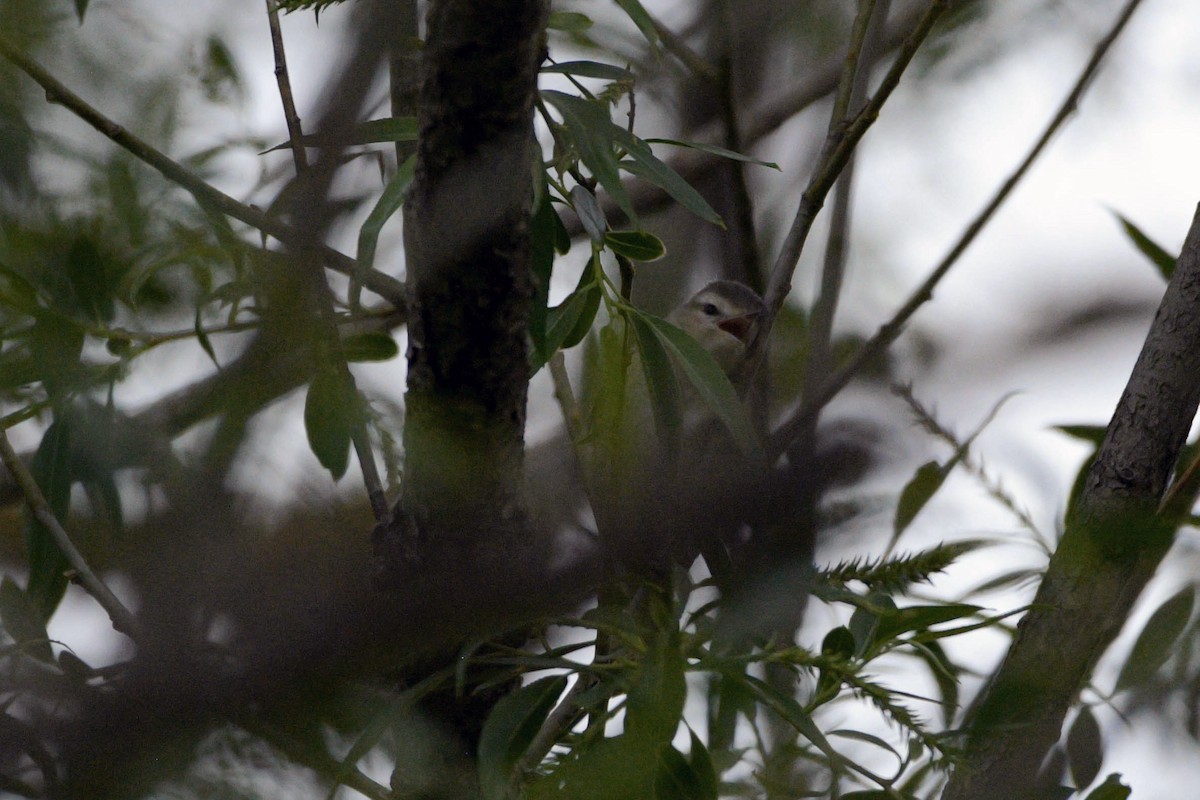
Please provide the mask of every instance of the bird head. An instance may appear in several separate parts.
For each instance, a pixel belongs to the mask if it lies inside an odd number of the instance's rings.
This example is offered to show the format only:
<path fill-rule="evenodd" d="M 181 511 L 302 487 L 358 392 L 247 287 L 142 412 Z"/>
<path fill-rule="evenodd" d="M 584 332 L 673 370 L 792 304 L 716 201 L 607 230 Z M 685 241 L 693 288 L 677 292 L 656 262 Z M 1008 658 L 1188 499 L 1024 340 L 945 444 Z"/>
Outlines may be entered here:
<path fill-rule="evenodd" d="M 736 367 L 752 338 L 758 318 L 765 309 L 764 303 L 757 293 L 742 283 L 722 280 L 710 283 L 670 314 L 668 319 L 693 337 L 713 356 L 715 361 L 728 373 Z"/>

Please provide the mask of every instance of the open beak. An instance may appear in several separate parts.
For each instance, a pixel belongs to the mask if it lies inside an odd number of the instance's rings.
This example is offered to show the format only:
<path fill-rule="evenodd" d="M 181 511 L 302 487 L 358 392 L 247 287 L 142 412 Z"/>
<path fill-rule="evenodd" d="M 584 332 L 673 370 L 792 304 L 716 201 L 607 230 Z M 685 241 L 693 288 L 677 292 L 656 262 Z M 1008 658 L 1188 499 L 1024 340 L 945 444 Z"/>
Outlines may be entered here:
<path fill-rule="evenodd" d="M 716 323 L 720 329 L 729 333 L 743 342 L 747 341 L 752 328 L 758 316 L 758 312 L 752 313 L 726 319 Z"/>

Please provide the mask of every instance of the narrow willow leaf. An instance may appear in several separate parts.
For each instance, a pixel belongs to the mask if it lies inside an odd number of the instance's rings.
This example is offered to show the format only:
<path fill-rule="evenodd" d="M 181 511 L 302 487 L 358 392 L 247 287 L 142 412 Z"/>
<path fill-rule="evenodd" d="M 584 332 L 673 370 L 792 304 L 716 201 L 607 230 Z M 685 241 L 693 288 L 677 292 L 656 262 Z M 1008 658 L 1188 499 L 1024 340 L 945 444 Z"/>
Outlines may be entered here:
<path fill-rule="evenodd" d="M 553 11 L 548 17 L 547 28 L 570 33 L 581 33 L 592 27 L 593 22 L 586 14 L 576 12 Z"/>
<path fill-rule="evenodd" d="M 1067 735 L 1066 749 L 1071 775 L 1077 787 L 1084 787 L 1091 785 L 1101 770 L 1104 755 L 1101 729 L 1090 708 L 1084 705 L 1080 710 Z"/>
<path fill-rule="evenodd" d="M 590 265 L 583 272 L 575 289 L 570 296 L 559 305 L 549 309 L 547 313 L 545 351 L 547 359 L 560 349 L 570 349 L 579 343 L 591 328 L 601 300 L 601 289 L 594 281 L 594 274 Z"/>
<path fill-rule="evenodd" d="M 604 243 L 614 252 L 634 261 L 649 262 L 662 258 L 665 254 L 665 246 L 659 238 L 645 231 L 610 231 L 604 237 Z"/>
<path fill-rule="evenodd" d="M 710 753 L 702 740 L 688 727 L 691 741 L 688 759 L 699 785 L 698 799 L 703 800 L 717 800 L 719 787 L 719 777 Z"/>
<path fill-rule="evenodd" d="M 631 315 L 628 319 L 632 325 L 659 438 L 669 452 L 674 453 L 679 440 L 682 424 L 682 397 L 675 369 L 668 353 L 655 333 L 643 319 Z"/>
<path fill-rule="evenodd" d="M 771 709 L 793 727 L 823 753 L 834 767 L 840 766 L 843 760 L 840 754 L 834 749 L 820 729 L 794 698 L 778 691 L 763 681 L 750 675 L 746 675 L 741 678 L 759 702 Z"/>
<path fill-rule="evenodd" d="M 618 5 L 622 8 L 638 28 L 642 34 L 652 46 L 657 46 L 659 41 L 658 33 L 652 18 L 638 0 L 617 0 Z"/>
<path fill-rule="evenodd" d="M 74 4 L 77 14 L 79 22 L 82 25 L 89 4 L 89 0 L 75 0 Z"/>
<path fill-rule="evenodd" d="M 329 470 L 334 480 L 338 480 L 345 474 L 349 461 L 349 453 L 354 422 L 357 418 L 358 396 L 353 380 L 340 371 L 330 368 L 320 371 L 309 386 L 304 413 L 305 426 L 310 448 L 322 466 Z"/>
<path fill-rule="evenodd" d="M 746 453 L 755 457 L 761 457 L 762 449 L 750 420 L 736 392 L 725 373 L 702 346 L 686 333 L 662 319 L 641 311 L 631 310 L 631 314 L 636 315 L 647 324 L 664 345 L 707 406 L 727 427 L 738 447 Z"/>
<path fill-rule="evenodd" d="M 411 156 L 398 168 L 396 173 L 388 182 L 372 210 L 360 229 L 358 239 L 355 272 L 349 291 L 350 307 L 358 307 L 360 300 L 362 278 L 373 268 L 378 238 L 383 225 L 402 207 L 405 197 L 413 179 L 415 163 L 415 156 Z"/>
<path fill-rule="evenodd" d="M 6 575 L 0 583 L 0 620 L 8 634 L 28 655 L 48 663 L 53 662 L 53 654 L 44 620 L 40 610 L 30 597 L 16 583 L 11 577 Z"/>
<path fill-rule="evenodd" d="M 400 353 L 397 344 L 390 335 L 380 332 L 370 332 L 347 336 L 341 342 L 342 354 L 347 362 L 375 362 L 386 361 L 396 357 Z"/>
<path fill-rule="evenodd" d="M 1161 605 L 1149 618 L 1133 647 L 1117 679 L 1116 687 L 1118 691 L 1142 684 L 1149 680 L 1168 659 L 1193 613 L 1195 601 L 1195 586 L 1188 585 Z"/>
<path fill-rule="evenodd" d="M 974 615 L 983 609 L 979 606 L 968 604 L 947 604 L 945 605 L 923 605 L 900 608 L 890 611 L 880 617 L 879 624 L 874 633 L 875 641 L 884 643 L 905 633 L 925 629 L 932 625 Z"/>
<path fill-rule="evenodd" d="M 1101 444 L 1107 432 L 1107 426 L 1074 424 L 1052 426 L 1052 430 L 1056 430 L 1073 438 L 1092 444 L 1098 448 Z"/>
<path fill-rule="evenodd" d="M 1126 235 L 1139 251 L 1148 258 L 1157 269 L 1164 279 L 1169 280 L 1173 275 L 1178 257 L 1172 255 L 1148 236 L 1137 226 L 1126 217 L 1115 211 L 1111 211 L 1120 223 Z"/>
<path fill-rule="evenodd" d="M 697 150 L 728 159 L 762 166 L 781 171 L 779 165 L 773 162 L 764 161 L 717 146 L 704 143 L 662 138 L 647 138 L 642 141 L 649 143 L 658 143 L 672 145 Z"/>
<path fill-rule="evenodd" d="M 634 74 L 627 69 L 595 61 L 579 60 L 547 65 L 541 68 L 541 73 L 550 73 L 567 74 L 584 77 L 613 81 L 634 81 Z"/>
<path fill-rule="evenodd" d="M 538 680 L 502 698 L 495 706 L 484 723 L 479 741 L 478 762 L 480 789 L 485 800 L 506 800 L 510 795 L 510 787 L 516 765 L 531 743 L 566 687 L 567 679 L 561 675 Z"/>
<path fill-rule="evenodd" d="M 578 215 L 582 225 L 594 243 L 598 245 L 603 244 L 608 225 L 606 217 L 595 196 L 587 188 L 577 184 L 570 193 L 574 208 Z"/>
<path fill-rule="evenodd" d="M 898 538 L 943 484 L 949 472 L 935 461 L 929 461 L 918 468 L 901 492 L 895 515 L 892 537 L 893 541 Z"/>
<path fill-rule="evenodd" d="M 212 345 L 209 337 L 203 326 L 202 317 L 202 310 L 201 306 L 197 306 L 195 310 L 193 327 L 199 344 L 218 370 L 221 368 Z"/>
<path fill-rule="evenodd" d="M 582 161 L 612 198 L 631 220 L 636 220 L 636 215 L 620 177 L 620 168 L 614 149 L 614 131 L 624 131 L 611 122 L 606 106 L 564 93 L 552 90 L 546 90 L 541 93 L 543 98 L 558 110 Z"/>
<path fill-rule="evenodd" d="M 685 678 L 685 658 L 681 649 L 681 639 L 677 629 L 669 629 L 656 637 L 642 662 L 633 686 L 627 696 L 625 732 L 644 746 L 658 746 L 671 741 L 681 721 L 687 690 Z"/>
<path fill-rule="evenodd" d="M 705 796 L 701 779 L 685 756 L 668 743 L 659 748 L 657 767 L 654 782 L 654 800 L 698 800 Z"/>
<path fill-rule="evenodd" d="M 26 538 L 30 572 L 26 592 L 44 620 L 49 620 L 62 598 L 68 582 L 66 573 L 70 565 L 48 529 L 30 513 L 26 525 Z M 72 430 L 65 418 L 56 419 L 46 431 L 31 463 L 30 471 L 46 499 L 52 513 L 61 524 L 66 522 L 73 479 L 71 444 Z"/>
<path fill-rule="evenodd" d="M 658 186 L 689 211 L 704 220 L 724 228 L 724 223 L 721 217 L 701 195 L 677 173 L 667 165 L 653 156 L 648 147 L 644 145 L 630 150 L 631 158 L 620 161 L 621 168 L 632 174 Z M 622 144 L 642 142 L 618 127 L 617 129 L 626 135 Z"/>

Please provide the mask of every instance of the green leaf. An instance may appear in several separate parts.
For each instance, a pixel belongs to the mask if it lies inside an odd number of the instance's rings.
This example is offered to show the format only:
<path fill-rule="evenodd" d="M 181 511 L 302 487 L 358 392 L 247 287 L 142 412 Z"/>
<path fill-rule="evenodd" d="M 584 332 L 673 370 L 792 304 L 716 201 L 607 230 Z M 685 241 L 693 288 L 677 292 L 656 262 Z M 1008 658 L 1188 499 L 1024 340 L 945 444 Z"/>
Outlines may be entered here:
<path fill-rule="evenodd" d="M 216 357 L 215 352 L 208 335 L 203 326 L 202 319 L 202 307 L 198 305 L 195 310 L 193 326 L 198 342 L 215 366 L 220 369 L 220 365 Z"/>
<path fill-rule="evenodd" d="M 1118 219 L 1126 235 L 1140 252 L 1147 257 L 1158 270 L 1164 279 L 1169 280 L 1173 275 L 1177 261 L 1177 257 L 1172 255 L 1154 241 L 1129 219 L 1117 212 L 1110 209 L 1111 213 Z"/>
<path fill-rule="evenodd" d="M 897 539 L 943 484 L 949 472 L 936 461 L 930 461 L 920 466 L 900 494 L 893 526 L 892 539 Z"/>
<path fill-rule="evenodd" d="M 553 11 L 549 16 L 547 24 L 548 29 L 558 30 L 570 33 L 581 33 L 592 27 L 593 22 L 586 14 L 576 12 Z"/>
<path fill-rule="evenodd" d="M 945 605 L 921 605 L 898 608 L 888 612 L 880 617 L 879 624 L 874 633 L 875 642 L 886 642 L 908 632 L 926 629 L 932 625 L 974 615 L 981 611 L 981 607 L 969 604 L 947 604 Z"/>
<path fill-rule="evenodd" d="M 1195 600 L 1195 586 L 1188 585 L 1165 602 L 1151 615 L 1134 645 L 1117 679 L 1116 692 L 1148 682 L 1169 657 L 1193 613 Z"/>
<path fill-rule="evenodd" d="M 110 284 L 108 263 L 92 238 L 86 235 L 79 235 L 72 244 L 65 261 L 65 272 L 70 282 L 75 301 L 80 312 L 93 322 L 106 322 L 112 319 L 115 312 L 113 288 Z"/>
<path fill-rule="evenodd" d="M 561 305 L 548 309 L 547 320 L 546 351 L 547 357 L 560 349 L 570 349 L 579 343 L 590 329 L 599 307 L 601 296 L 601 288 L 593 281 L 594 274 L 590 265 L 583 272 L 574 292 Z"/>
<path fill-rule="evenodd" d="M 29 595 L 19 587 L 11 577 L 6 575 L 0 583 L 0 621 L 9 635 L 28 655 L 48 663 L 53 662 L 54 658 L 44 620 L 40 610 Z"/>
<path fill-rule="evenodd" d="M 604 242 L 613 252 L 635 261 L 648 262 L 662 258 L 665 254 L 665 246 L 659 238 L 645 231 L 611 231 L 604 235 Z"/>
<path fill-rule="evenodd" d="M 304 414 L 305 426 L 310 448 L 322 466 L 329 470 L 334 480 L 338 480 L 345 474 L 349 461 L 349 453 L 353 429 L 359 405 L 359 397 L 352 377 L 340 370 L 329 368 L 318 372 L 308 389 Z"/>
<path fill-rule="evenodd" d="M 636 740 L 640 746 L 656 747 L 672 739 L 681 721 L 687 690 L 684 674 L 685 662 L 678 629 L 669 629 L 656 636 L 641 664 L 634 683 L 627 695 L 625 733 Z"/>
<path fill-rule="evenodd" d="M 544 99 L 558 110 L 582 161 L 630 220 L 636 220 L 636 215 L 620 177 L 620 169 L 613 145 L 613 131 L 624 131 L 612 123 L 606 106 L 553 90 L 544 90 L 541 94 Z"/>
<path fill-rule="evenodd" d="M 726 425 L 738 447 L 748 454 L 757 458 L 762 457 L 762 449 L 746 411 L 728 378 L 706 350 L 690 336 L 664 319 L 631 308 L 630 313 L 644 321 L 659 339 L 694 387 L 706 405 Z"/>
<path fill-rule="evenodd" d="M 654 156 L 649 147 L 624 129 L 614 126 L 619 133 L 617 137 L 619 143 L 627 147 L 632 160 L 627 159 L 620 162 L 620 167 L 630 173 L 658 186 L 690 212 L 704 220 L 724 228 L 724 223 L 720 216 L 702 196 L 674 170 Z"/>
<path fill-rule="evenodd" d="M 1103 759 L 1103 747 L 1100 727 L 1089 706 L 1082 706 L 1068 733 L 1066 747 L 1071 774 L 1076 786 L 1083 787 L 1090 786 L 1100 772 Z"/>
<path fill-rule="evenodd" d="M 651 328 L 639 316 L 631 315 L 627 317 L 632 325 L 659 438 L 671 453 L 676 451 L 682 426 L 682 397 L 675 369 L 666 350 Z"/>
<path fill-rule="evenodd" d="M 48 529 L 30 513 L 26 525 L 26 538 L 30 572 L 26 592 L 43 619 L 48 621 L 60 603 L 68 583 L 66 573 L 70 566 Z M 55 420 L 46 431 L 30 465 L 30 471 L 43 494 L 55 518 L 64 525 L 66 521 L 73 479 L 71 442 L 72 431 L 65 417 Z"/>
<path fill-rule="evenodd" d="M 574 75 L 580 77 L 594 78 L 612 81 L 634 81 L 634 74 L 627 69 L 595 61 L 579 60 L 581 61 L 571 61 L 548 65 L 541 68 L 541 73 L 553 73 Z"/>
<path fill-rule="evenodd" d="M 85 14 L 90 0 L 74 0 L 75 7 L 80 24 L 82 25 L 84 20 Z"/>
<path fill-rule="evenodd" d="M 916 652 L 928 665 L 932 676 L 937 684 L 941 696 L 940 707 L 947 727 L 952 723 L 959 706 L 959 676 L 962 671 L 960 667 L 952 662 L 937 641 L 928 641 L 916 648 Z"/>
<path fill-rule="evenodd" d="M 1111 773 L 1103 783 L 1088 794 L 1086 800 L 1126 800 L 1131 794 L 1131 788 L 1121 782 L 1121 773 Z"/>
<path fill-rule="evenodd" d="M 514 770 L 521 757 L 526 751 L 566 687 L 567 679 L 561 675 L 537 680 L 502 698 L 495 706 L 484 723 L 479 742 L 478 761 L 480 787 L 484 800 L 504 800 L 509 797 Z"/>
<path fill-rule="evenodd" d="M 756 677 L 746 675 L 741 678 L 760 702 L 772 710 L 792 726 L 824 754 L 835 768 L 842 764 L 843 759 L 828 741 L 818 726 L 793 697 L 780 692 Z"/>
<path fill-rule="evenodd" d="M 717 146 L 704 143 L 664 138 L 647 138 L 642 141 L 649 143 L 659 143 L 683 147 L 708 153 L 732 160 L 759 165 L 781 171 L 779 165 L 773 162 L 764 161 Z"/>
<path fill-rule="evenodd" d="M 578 215 L 582 225 L 589 236 L 595 244 L 603 244 L 608 225 L 605 215 L 593 193 L 581 185 L 575 185 L 570 193 L 574 208 Z"/>
<path fill-rule="evenodd" d="M 639 29 L 643 35 L 652 46 L 657 46 L 659 39 L 657 30 L 651 17 L 638 0 L 617 0 L 618 5 L 622 8 Z"/>
<path fill-rule="evenodd" d="M 654 800 L 699 800 L 705 797 L 702 780 L 684 755 L 668 743 L 661 746 L 658 753 L 658 764 L 654 780 Z"/>
<path fill-rule="evenodd" d="M 378 200 L 359 231 L 354 279 L 349 290 L 350 303 L 352 307 L 357 307 L 360 298 L 362 278 L 374 267 L 374 261 L 379 234 L 384 224 L 402 207 L 405 197 L 413 179 L 415 163 L 415 156 L 411 156 L 398 168 L 396 173 L 388 182 Z"/>
<path fill-rule="evenodd" d="M 1052 428 L 1073 438 L 1092 444 L 1098 448 L 1101 444 L 1107 432 L 1107 426 L 1076 424 L 1078 425 L 1060 425 L 1052 426 Z"/>
<path fill-rule="evenodd" d="M 397 344 L 390 335 L 380 332 L 370 332 L 347 336 L 341 342 L 342 354 L 347 362 L 377 362 L 386 361 L 396 357 L 400 353 Z"/>

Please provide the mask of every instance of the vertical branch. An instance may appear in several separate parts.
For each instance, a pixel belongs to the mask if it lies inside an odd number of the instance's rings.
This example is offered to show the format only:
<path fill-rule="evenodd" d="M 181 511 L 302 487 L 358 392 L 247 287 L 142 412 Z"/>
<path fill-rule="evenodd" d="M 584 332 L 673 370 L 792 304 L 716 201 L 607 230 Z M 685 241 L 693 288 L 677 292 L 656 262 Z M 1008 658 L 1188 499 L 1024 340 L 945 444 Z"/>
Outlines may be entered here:
<path fill-rule="evenodd" d="M 385 535 L 380 551 L 416 554 L 420 559 L 461 558 L 482 548 L 496 554 L 523 534 L 525 509 L 522 497 L 523 443 L 529 369 L 527 333 L 533 295 L 530 247 L 534 163 L 533 107 L 548 3 L 543 0 L 508 0 L 483 4 L 466 0 L 438 0 L 429 5 L 418 111 L 419 135 L 414 180 L 403 214 L 410 307 L 408 380 L 405 430 L 406 476 L 397 525 Z M 390 564 L 399 575 L 412 565 Z M 413 548 L 412 535 L 420 536 L 421 548 Z"/>
<path fill-rule="evenodd" d="M 401 6 L 397 14 L 397 28 L 389 54 L 389 91 L 392 117 L 415 117 L 417 106 L 418 68 L 417 50 L 419 31 L 417 0 L 401 0 Z M 414 143 L 397 141 L 395 146 L 398 163 L 404 163 L 415 147 Z"/>
<path fill-rule="evenodd" d="M 883 79 L 876 93 L 864 107 L 849 123 L 834 130 L 818 160 L 813 176 L 803 194 L 797 211 L 771 272 L 764 298 L 767 310 L 760 321 L 758 331 L 739 376 L 744 386 L 748 383 L 746 379 L 757 371 L 765 358 L 765 348 L 775 319 L 791 288 L 791 280 L 813 223 L 837 177 L 845 167 L 853 150 L 877 117 L 882 107 L 896 87 L 918 49 L 928 36 L 937 20 L 950 4 L 951 0 L 931 0 L 922 18 L 900 47 L 895 60 Z M 863 23 L 848 52 L 846 72 L 854 72 L 867 27 Z"/>
<path fill-rule="evenodd" d="M 302 142 L 302 129 L 300 119 L 297 113 L 287 68 L 285 51 L 279 19 L 277 0 L 265 0 L 266 4 L 275 64 L 274 72 L 282 104 L 296 171 L 300 173 L 308 167 L 307 154 Z"/>
<path fill-rule="evenodd" d="M 1142 0 L 1129 0 L 1107 33 L 1097 44 L 1091 57 L 1065 99 L 1025 157 L 971 222 L 947 254 L 893 316 L 857 351 L 853 358 L 818 386 L 806 388 L 805 400 L 798 411 L 772 434 L 768 448 L 768 457 L 778 457 L 829 401 L 841 391 L 863 367 L 886 351 L 902 332 L 906 323 L 919 308 L 931 299 L 933 291 L 1020 183 L 1057 132 L 1073 114 L 1108 52 L 1124 30 Z M 855 120 L 862 119 L 877 99 L 872 97 L 871 103 Z"/>
<path fill-rule="evenodd" d="M 36 481 L 12 447 L 5 430 L 0 429 L 0 458 L 14 477 L 35 517 L 51 534 L 56 544 L 77 574 L 79 582 L 107 613 L 115 629 L 133 638 L 137 639 L 138 623 L 133 615 L 90 567 L 54 514 Z"/>
<path fill-rule="evenodd" d="M 312 274 L 311 296 L 322 324 L 318 346 L 319 362 L 330 366 L 339 374 L 343 385 L 354 386 L 354 380 L 341 349 L 333 294 L 316 260 L 302 257 L 301 263 L 310 267 Z M 275 64 L 275 74 L 287 125 L 297 177 L 307 178 L 308 162 L 289 77 L 276 0 L 266 0 Z M 386 524 L 391 515 L 374 456 L 364 413 L 353 414 L 351 438 L 374 517 L 379 524 Z M 314 212 L 316 205 L 323 203 L 330 176 L 328 167 L 324 162 L 318 176 L 319 194 L 309 198 L 307 212 Z M 369 81 L 370 69 L 364 63 L 354 78 Z M 334 118 L 334 124 L 346 126 L 354 122 L 351 118 Z M 367 53 L 368 60 L 377 59 L 377 53 Z M 361 396 L 355 391 L 354 396 L 361 403 Z"/>

